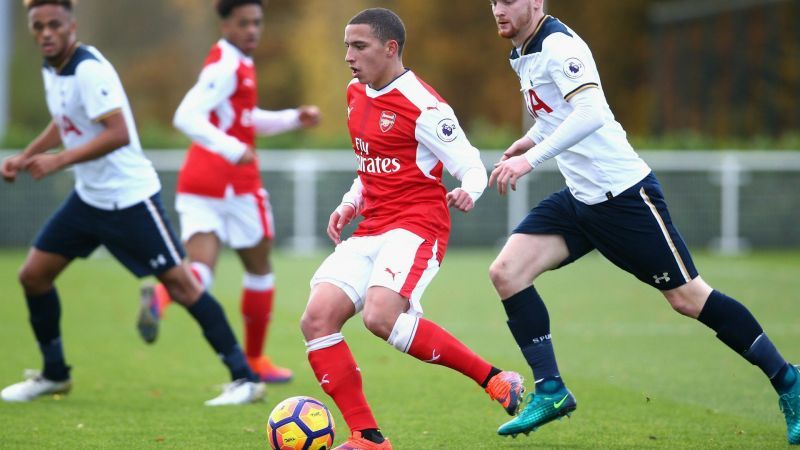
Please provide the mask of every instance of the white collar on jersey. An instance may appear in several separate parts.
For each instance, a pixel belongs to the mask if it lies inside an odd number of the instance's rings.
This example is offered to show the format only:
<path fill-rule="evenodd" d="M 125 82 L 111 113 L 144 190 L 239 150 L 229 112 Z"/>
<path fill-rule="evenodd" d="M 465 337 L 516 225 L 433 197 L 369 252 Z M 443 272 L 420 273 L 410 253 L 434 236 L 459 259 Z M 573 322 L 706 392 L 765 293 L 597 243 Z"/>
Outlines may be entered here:
<path fill-rule="evenodd" d="M 240 59 L 251 65 L 254 63 L 252 57 L 248 56 L 237 47 L 225 39 L 224 38 L 220 38 L 217 44 L 228 49 L 229 49 L 239 56 Z"/>
<path fill-rule="evenodd" d="M 380 96 L 392 90 L 400 83 L 404 80 L 414 76 L 411 69 L 406 68 L 404 72 L 392 80 L 385 86 L 377 90 L 372 88 L 367 84 L 365 87 L 367 96 L 371 98 L 375 98 Z"/>

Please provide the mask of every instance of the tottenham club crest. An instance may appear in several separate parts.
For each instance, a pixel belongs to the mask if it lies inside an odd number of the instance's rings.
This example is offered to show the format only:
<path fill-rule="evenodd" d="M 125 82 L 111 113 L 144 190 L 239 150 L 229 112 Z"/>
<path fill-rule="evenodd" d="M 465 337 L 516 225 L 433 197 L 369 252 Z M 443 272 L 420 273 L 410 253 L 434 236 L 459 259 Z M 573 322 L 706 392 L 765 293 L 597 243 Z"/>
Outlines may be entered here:
<path fill-rule="evenodd" d="M 447 118 L 443 119 L 438 123 L 436 132 L 439 139 L 445 142 L 451 142 L 458 137 L 458 129 L 457 125 L 454 120 Z"/>
<path fill-rule="evenodd" d="M 575 58 L 568 58 L 564 63 L 563 70 L 566 76 L 572 79 L 576 79 L 582 77 L 585 71 L 585 66 L 579 59 Z"/>
<path fill-rule="evenodd" d="M 380 130 L 385 133 L 392 129 L 395 123 L 396 119 L 396 113 L 388 111 L 382 111 L 380 116 L 379 123 Z"/>

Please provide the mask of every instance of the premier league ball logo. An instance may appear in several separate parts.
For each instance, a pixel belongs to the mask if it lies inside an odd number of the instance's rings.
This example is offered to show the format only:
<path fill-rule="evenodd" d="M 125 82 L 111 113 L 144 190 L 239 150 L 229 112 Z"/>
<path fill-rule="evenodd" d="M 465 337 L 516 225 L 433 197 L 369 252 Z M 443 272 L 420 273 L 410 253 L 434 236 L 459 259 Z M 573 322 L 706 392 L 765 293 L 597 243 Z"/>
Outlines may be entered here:
<path fill-rule="evenodd" d="M 575 79 L 582 77 L 585 71 L 585 66 L 579 59 L 575 58 L 569 58 L 564 62 L 563 71 L 566 76 L 570 78 Z"/>
<path fill-rule="evenodd" d="M 458 137 L 458 127 L 453 119 L 446 118 L 441 120 L 437 125 L 437 137 L 441 140 L 445 142 L 451 142 Z"/>

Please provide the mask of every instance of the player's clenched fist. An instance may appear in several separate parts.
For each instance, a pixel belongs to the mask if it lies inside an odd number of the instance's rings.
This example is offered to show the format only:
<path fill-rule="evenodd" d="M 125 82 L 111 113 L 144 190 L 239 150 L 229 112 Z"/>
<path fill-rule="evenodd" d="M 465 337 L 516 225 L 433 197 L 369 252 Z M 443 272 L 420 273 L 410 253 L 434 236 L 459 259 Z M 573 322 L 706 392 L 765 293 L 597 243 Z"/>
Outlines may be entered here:
<path fill-rule="evenodd" d="M 318 107 L 314 105 L 304 105 L 299 107 L 298 106 L 299 116 L 299 120 L 302 127 L 306 128 L 315 126 L 319 123 L 321 119 L 321 115 L 320 111 Z"/>
<path fill-rule="evenodd" d="M 22 168 L 24 164 L 23 155 L 15 155 L 5 158 L 0 165 L 0 173 L 5 181 L 10 183 L 15 181 L 17 174 Z"/>
<path fill-rule="evenodd" d="M 457 209 L 463 212 L 467 212 L 471 210 L 474 206 L 474 202 L 470 195 L 467 192 L 460 188 L 456 188 L 447 194 L 446 197 L 448 207 L 452 207 Z"/>

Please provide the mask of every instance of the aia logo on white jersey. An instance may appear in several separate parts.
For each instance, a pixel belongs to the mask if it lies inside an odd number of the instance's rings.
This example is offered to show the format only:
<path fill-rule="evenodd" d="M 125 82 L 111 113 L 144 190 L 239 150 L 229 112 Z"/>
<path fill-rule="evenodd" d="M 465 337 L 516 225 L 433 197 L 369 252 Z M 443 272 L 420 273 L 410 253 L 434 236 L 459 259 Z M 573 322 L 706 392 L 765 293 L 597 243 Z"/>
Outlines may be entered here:
<path fill-rule="evenodd" d="M 379 123 L 380 130 L 385 133 L 392 129 L 395 123 L 397 115 L 393 112 L 389 111 L 382 111 L 380 116 Z"/>
<path fill-rule="evenodd" d="M 83 134 L 75 125 L 68 116 L 64 115 L 60 116 L 60 120 L 61 124 L 60 125 L 61 131 L 65 136 L 70 133 L 74 133 L 78 136 L 82 136 Z"/>

